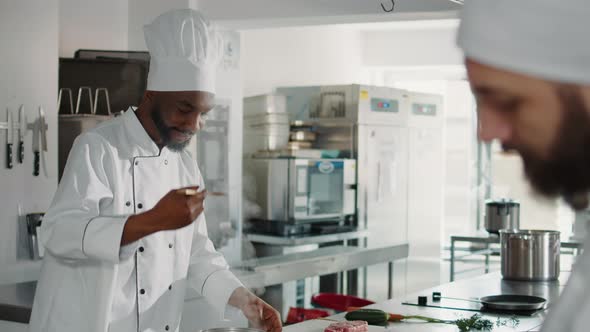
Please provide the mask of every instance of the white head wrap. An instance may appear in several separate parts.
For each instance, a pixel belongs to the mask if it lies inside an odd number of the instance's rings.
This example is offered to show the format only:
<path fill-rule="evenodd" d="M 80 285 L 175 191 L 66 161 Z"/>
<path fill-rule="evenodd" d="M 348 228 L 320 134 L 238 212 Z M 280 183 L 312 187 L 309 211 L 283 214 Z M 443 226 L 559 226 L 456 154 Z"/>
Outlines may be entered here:
<path fill-rule="evenodd" d="M 216 68 L 222 53 L 222 43 L 220 35 L 200 13 L 191 9 L 180 9 L 166 12 L 144 27 L 145 40 L 151 57 L 147 86 L 147 90 L 158 91 L 202 91 L 215 93 L 215 84 Z"/>
<path fill-rule="evenodd" d="M 590 1 L 586 0 L 466 0 L 462 11 L 458 37 L 458 43 L 467 58 L 491 66 L 554 81 L 579 84 L 590 84 Z"/>

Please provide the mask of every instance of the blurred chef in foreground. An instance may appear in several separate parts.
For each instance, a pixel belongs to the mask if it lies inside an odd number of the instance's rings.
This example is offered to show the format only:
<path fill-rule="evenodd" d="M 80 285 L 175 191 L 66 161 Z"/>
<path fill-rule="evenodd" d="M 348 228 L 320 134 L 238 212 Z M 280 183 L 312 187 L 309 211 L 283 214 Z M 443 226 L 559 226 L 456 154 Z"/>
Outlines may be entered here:
<path fill-rule="evenodd" d="M 563 197 L 574 209 L 581 211 L 588 208 L 590 185 L 590 36 L 590 3 L 586 0 L 573 0 L 562 2 L 550 0 L 470 0 L 465 2 L 458 35 L 458 44 L 464 51 L 468 76 L 478 107 L 479 139 L 486 142 L 498 140 L 506 150 L 516 151 L 522 158 L 525 175 L 536 191 L 548 197 Z M 590 253 L 588 249 L 579 259 L 559 302 L 552 307 L 543 327 L 543 331 L 587 331 L 590 315 Z"/>

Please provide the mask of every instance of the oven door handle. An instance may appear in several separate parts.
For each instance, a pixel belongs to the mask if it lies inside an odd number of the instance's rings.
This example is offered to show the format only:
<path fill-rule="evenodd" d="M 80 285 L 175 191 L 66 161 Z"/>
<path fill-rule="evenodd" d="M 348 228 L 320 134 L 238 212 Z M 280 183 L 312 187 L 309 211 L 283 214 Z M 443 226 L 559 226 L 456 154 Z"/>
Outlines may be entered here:
<path fill-rule="evenodd" d="M 345 189 L 348 190 L 355 190 L 356 192 L 357 188 L 357 184 L 347 184 L 346 186 L 345 184 Z"/>
<path fill-rule="evenodd" d="M 283 202 L 283 207 L 285 212 L 286 210 L 286 216 L 285 214 L 286 220 L 290 220 L 292 216 L 294 219 L 295 215 L 295 211 L 291 211 L 288 205 L 288 190 L 284 190 L 282 194 Z"/>
<path fill-rule="evenodd" d="M 376 201 L 381 203 L 382 180 L 381 182 L 381 161 L 378 161 L 377 166 L 377 176 L 376 178 L 377 182 L 377 186 Z"/>

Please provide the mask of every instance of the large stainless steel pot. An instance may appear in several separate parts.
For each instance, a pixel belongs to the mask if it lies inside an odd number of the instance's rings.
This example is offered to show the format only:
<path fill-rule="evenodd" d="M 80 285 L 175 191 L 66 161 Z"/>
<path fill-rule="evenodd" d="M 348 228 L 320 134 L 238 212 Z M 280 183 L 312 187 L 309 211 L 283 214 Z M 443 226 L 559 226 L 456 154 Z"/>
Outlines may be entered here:
<path fill-rule="evenodd" d="M 501 254 L 501 267 L 503 279 L 529 281 L 546 281 L 558 279 L 560 272 L 560 232 L 556 231 L 534 230 L 500 230 Z"/>
<path fill-rule="evenodd" d="M 499 231 L 503 229 L 515 230 L 519 229 L 519 209 L 520 205 L 517 201 L 502 199 L 500 200 L 490 200 L 486 201 L 485 224 L 485 229 L 490 233 L 498 234 Z"/>

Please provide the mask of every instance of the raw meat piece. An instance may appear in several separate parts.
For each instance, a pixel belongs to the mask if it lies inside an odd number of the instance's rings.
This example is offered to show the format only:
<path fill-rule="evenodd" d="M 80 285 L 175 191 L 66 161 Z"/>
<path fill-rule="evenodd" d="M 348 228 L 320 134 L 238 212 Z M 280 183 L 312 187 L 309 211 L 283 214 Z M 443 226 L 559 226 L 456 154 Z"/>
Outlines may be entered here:
<path fill-rule="evenodd" d="M 368 323 L 365 321 L 350 321 L 346 322 L 340 322 L 334 323 L 327 327 L 323 332 L 368 332 Z"/>

